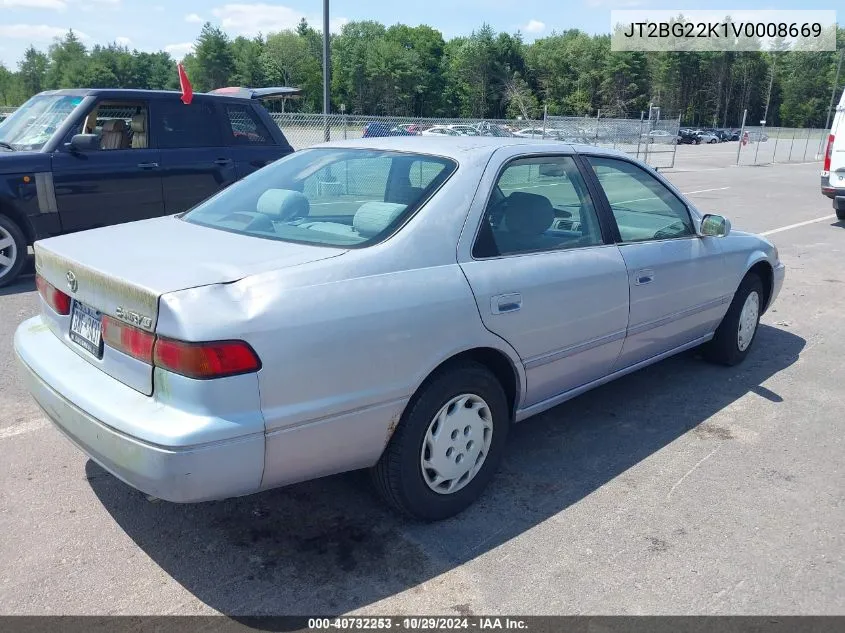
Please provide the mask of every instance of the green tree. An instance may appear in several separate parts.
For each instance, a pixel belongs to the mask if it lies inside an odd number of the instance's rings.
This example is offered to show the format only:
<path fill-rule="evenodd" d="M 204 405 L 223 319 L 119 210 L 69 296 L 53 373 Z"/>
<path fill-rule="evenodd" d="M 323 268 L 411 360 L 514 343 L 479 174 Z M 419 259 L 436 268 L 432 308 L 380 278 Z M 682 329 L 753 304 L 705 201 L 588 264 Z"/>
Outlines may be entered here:
<path fill-rule="evenodd" d="M 190 78 L 197 91 L 206 91 L 230 85 L 231 79 L 235 73 L 235 60 L 231 43 L 228 37 L 221 29 L 206 22 L 203 27 L 194 47 L 195 51 L 190 62 L 195 75 Z"/>
<path fill-rule="evenodd" d="M 303 92 L 303 97 L 291 103 L 305 112 L 315 112 L 321 110 L 322 96 L 321 58 L 314 54 L 307 35 L 299 34 L 299 28 L 297 32 L 285 31 L 268 36 L 262 55 L 262 63 L 264 75 L 268 84 L 301 88 Z"/>
<path fill-rule="evenodd" d="M 239 86 L 252 87 L 266 86 L 266 80 L 263 55 L 265 47 L 264 37 L 259 36 L 253 39 L 238 36 L 232 43 L 232 48 L 234 60 L 234 73 L 231 82 Z"/>
<path fill-rule="evenodd" d="M 45 88 L 47 70 L 49 62 L 47 56 L 30 45 L 26 50 L 23 58 L 19 64 L 19 73 L 23 89 L 27 97 L 40 92 Z"/>
<path fill-rule="evenodd" d="M 49 65 L 46 75 L 46 87 L 51 89 L 80 87 L 84 85 L 85 74 L 88 61 L 87 52 L 85 47 L 73 31 L 69 30 L 65 37 L 51 45 L 49 52 Z"/>

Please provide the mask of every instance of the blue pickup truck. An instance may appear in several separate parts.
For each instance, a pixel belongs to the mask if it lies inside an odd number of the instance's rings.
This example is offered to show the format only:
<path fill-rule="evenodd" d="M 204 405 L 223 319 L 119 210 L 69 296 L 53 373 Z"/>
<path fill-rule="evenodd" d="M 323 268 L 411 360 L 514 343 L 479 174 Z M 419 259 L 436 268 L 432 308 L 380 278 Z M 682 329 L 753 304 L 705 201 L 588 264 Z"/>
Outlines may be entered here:
<path fill-rule="evenodd" d="M 180 92 L 106 89 L 74 89 L 43 92 L 33 97 L 0 123 L 0 287 L 10 284 L 19 274 L 27 257 L 27 247 L 39 238 L 182 212 L 248 174 L 294 150 L 261 103 L 261 99 L 289 97 L 295 88 L 228 88 L 194 95 L 189 105 L 183 104 Z"/>

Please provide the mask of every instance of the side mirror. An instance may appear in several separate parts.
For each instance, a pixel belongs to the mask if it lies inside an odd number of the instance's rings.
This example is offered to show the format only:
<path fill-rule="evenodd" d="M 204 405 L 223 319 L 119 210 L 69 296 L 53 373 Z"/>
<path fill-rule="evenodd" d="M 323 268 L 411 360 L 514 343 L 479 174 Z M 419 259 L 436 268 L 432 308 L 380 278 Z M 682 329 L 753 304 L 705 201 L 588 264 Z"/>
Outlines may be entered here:
<path fill-rule="evenodd" d="M 730 221 L 726 218 L 720 215 L 708 214 L 703 217 L 700 228 L 700 233 L 702 236 L 721 237 L 725 237 L 730 233 L 731 227 Z"/>
<path fill-rule="evenodd" d="M 79 152 L 98 151 L 100 147 L 99 137 L 95 134 L 75 134 L 66 146 L 73 152 Z"/>

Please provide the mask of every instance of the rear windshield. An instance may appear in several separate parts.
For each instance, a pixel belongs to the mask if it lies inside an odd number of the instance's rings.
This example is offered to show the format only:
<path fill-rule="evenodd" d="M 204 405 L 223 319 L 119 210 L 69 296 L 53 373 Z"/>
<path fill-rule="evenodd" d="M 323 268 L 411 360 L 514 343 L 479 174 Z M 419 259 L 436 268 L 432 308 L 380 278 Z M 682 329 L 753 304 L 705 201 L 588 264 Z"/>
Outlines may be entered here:
<path fill-rule="evenodd" d="M 318 245 L 345 247 L 364 247 L 383 240 L 401 226 L 458 167 L 454 160 L 428 155 L 360 149 L 320 148 L 296 152 L 254 173 L 197 206 L 182 217 L 189 222 L 257 237 Z"/>

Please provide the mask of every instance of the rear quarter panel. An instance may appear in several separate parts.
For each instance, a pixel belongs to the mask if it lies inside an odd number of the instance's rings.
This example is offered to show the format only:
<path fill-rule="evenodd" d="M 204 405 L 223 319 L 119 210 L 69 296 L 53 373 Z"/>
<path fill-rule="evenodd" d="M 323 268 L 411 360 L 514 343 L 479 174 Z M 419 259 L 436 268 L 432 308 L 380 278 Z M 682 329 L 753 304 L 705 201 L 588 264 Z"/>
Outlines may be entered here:
<path fill-rule="evenodd" d="M 382 453 L 410 397 L 432 371 L 455 354 L 477 347 L 492 347 L 506 354 L 519 376 L 519 392 L 524 394 L 524 376 L 517 354 L 506 343 L 483 327 L 472 292 L 457 262 L 456 245 L 478 180 L 454 179 L 395 236 L 378 245 L 348 252 L 335 258 L 248 277 L 234 283 L 199 287 L 162 296 L 157 332 L 185 340 L 243 339 L 251 344 L 263 362 L 259 375 L 260 398 L 267 436 L 263 487 L 267 488 L 374 464 Z"/>

